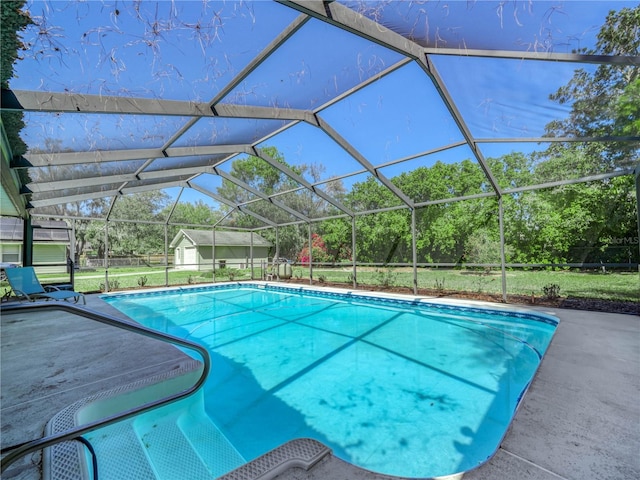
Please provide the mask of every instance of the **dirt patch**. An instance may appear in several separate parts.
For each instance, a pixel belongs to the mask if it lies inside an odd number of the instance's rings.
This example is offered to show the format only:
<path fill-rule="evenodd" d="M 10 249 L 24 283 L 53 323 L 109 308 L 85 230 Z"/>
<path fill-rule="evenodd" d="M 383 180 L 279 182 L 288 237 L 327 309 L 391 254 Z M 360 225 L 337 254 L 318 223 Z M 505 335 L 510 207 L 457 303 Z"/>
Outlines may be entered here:
<path fill-rule="evenodd" d="M 553 299 L 532 296 L 518 295 L 508 295 L 507 303 L 511 304 L 545 306 L 581 310 L 640 315 L 640 302 L 622 301 L 564 297 Z M 453 298 L 500 303 L 504 303 L 501 295 L 496 294 L 473 292 L 463 292 L 429 289 L 418 289 L 418 295 L 445 298 Z M 357 290 L 368 291 L 375 291 L 413 295 L 413 289 L 406 287 L 399 287 L 395 286 L 385 287 L 373 285 L 360 285 Z M 330 282 L 321 282 L 315 281 L 313 285 L 338 288 L 353 288 L 350 284 Z M 286 283 L 309 285 L 309 280 L 290 279 L 280 281 Z"/>

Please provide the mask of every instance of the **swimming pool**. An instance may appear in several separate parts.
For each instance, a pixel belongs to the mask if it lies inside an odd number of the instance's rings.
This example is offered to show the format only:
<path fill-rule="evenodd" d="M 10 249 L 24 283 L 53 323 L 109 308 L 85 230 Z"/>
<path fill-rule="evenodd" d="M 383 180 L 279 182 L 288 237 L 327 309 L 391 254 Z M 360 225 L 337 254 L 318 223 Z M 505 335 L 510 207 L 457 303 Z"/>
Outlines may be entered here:
<path fill-rule="evenodd" d="M 256 284 L 233 284 L 103 296 L 105 301 L 146 326 L 200 342 L 210 349 L 213 367 L 203 391 L 186 406 L 188 417 L 167 409 L 135 421 L 139 439 L 148 450 L 155 448 L 150 436 L 160 420 L 174 416 L 182 432 L 209 425 L 209 435 L 222 439 L 225 463 L 211 475 L 219 475 L 294 438 L 309 437 L 327 444 L 336 456 L 371 471 L 405 477 L 425 477 L 449 475 L 475 468 L 491 456 L 499 445 L 555 331 L 557 319 L 547 315 L 437 304 L 415 299 L 375 298 L 355 292 L 342 293 Z M 94 441 L 102 435 L 94 433 Z"/>

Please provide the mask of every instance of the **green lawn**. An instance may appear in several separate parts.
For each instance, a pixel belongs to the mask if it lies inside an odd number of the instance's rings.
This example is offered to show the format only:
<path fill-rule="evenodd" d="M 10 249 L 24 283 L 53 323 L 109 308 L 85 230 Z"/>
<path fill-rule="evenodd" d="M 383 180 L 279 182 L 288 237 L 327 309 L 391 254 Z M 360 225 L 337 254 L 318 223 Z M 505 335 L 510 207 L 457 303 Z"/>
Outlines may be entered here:
<path fill-rule="evenodd" d="M 589 273 L 573 271 L 507 271 L 507 294 L 543 297 L 545 287 L 558 285 L 560 297 L 570 297 L 640 302 L 640 274 L 632 272 Z M 109 268 L 110 291 L 144 287 L 164 287 L 168 281 L 168 285 L 183 285 L 213 282 L 212 270 L 202 271 L 171 270 L 166 274 L 164 267 L 137 267 L 133 268 Z M 493 271 L 488 274 L 471 270 L 419 268 L 418 273 L 418 287 L 452 292 L 457 291 L 501 294 L 502 288 L 500 271 Z M 368 268 L 357 269 L 358 285 L 406 286 L 413 286 L 413 273 L 411 268 Z M 99 270 L 77 272 L 75 276 L 75 289 L 81 292 L 92 292 L 103 291 L 105 287 L 105 271 Z M 314 281 L 352 284 L 352 272 L 350 267 L 337 268 L 313 268 Z M 216 271 L 216 282 L 235 280 L 251 280 L 251 270 L 222 269 Z M 41 283 L 69 282 L 68 276 L 61 274 L 40 274 Z M 309 268 L 293 266 L 293 277 L 301 279 L 309 279 Z M 254 279 L 261 279 L 261 268 L 254 268 Z M 3 282 L 2 287 L 8 286 Z"/>
<path fill-rule="evenodd" d="M 507 271 L 507 294 L 533 296 L 540 297 L 544 295 L 544 287 L 558 285 L 560 297 L 571 297 L 613 300 L 620 300 L 640 302 L 640 274 L 630 272 L 608 273 L 590 273 L 570 271 Z M 500 271 L 493 271 L 488 274 L 472 270 L 438 269 L 422 269 L 418 270 L 418 287 L 439 290 L 489 293 L 502 294 L 502 280 Z M 375 269 L 357 270 L 358 285 L 384 285 L 413 287 L 413 272 L 408 268 L 394 269 L 381 268 Z M 330 282 L 352 283 L 351 269 L 339 270 L 314 268 L 314 279 Z M 293 267 L 294 276 L 308 277 L 308 270 L 297 267 Z"/>
<path fill-rule="evenodd" d="M 164 287 L 167 283 L 171 286 L 205 283 L 211 283 L 213 279 L 212 270 L 204 271 L 174 270 L 165 271 L 164 267 L 128 267 L 126 268 L 110 268 L 108 272 L 109 290 L 119 290 L 137 288 Z M 75 273 L 75 290 L 82 292 L 96 292 L 105 290 L 105 272 L 103 268 L 90 271 L 81 271 Z M 235 280 L 251 280 L 251 270 L 223 269 L 216 271 L 216 282 Z M 39 278 L 42 283 L 50 283 L 69 282 L 69 277 L 63 274 L 40 274 Z M 261 268 L 254 268 L 254 278 L 261 278 Z"/>

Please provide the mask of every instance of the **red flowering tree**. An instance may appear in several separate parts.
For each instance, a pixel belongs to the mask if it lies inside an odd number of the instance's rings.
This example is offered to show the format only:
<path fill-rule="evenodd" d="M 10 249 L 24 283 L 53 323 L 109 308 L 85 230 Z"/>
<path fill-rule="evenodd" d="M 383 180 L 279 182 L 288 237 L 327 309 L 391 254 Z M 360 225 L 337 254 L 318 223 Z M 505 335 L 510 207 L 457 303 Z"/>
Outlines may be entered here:
<path fill-rule="evenodd" d="M 313 262 L 330 262 L 332 258 L 328 251 L 323 238 L 318 234 L 314 233 L 312 236 L 312 245 L 311 250 Z M 307 242 L 302 249 L 297 255 L 297 262 L 308 267 L 310 261 L 309 246 Z"/>

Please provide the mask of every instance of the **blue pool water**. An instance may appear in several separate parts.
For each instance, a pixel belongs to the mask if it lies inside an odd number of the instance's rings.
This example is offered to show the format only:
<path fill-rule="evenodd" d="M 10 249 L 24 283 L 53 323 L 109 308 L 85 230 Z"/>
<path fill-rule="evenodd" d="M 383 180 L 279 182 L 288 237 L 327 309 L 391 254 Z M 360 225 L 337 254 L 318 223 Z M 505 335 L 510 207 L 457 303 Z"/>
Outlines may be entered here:
<path fill-rule="evenodd" d="M 188 404 L 189 415 L 176 422 L 184 430 L 208 426 L 208 435 L 225 439 L 225 465 L 206 467 L 217 476 L 294 438 L 311 437 L 328 445 L 337 456 L 366 469 L 397 476 L 424 477 L 454 474 L 478 466 L 496 451 L 524 393 L 532 379 L 557 326 L 557 319 L 539 314 L 507 312 L 397 300 L 373 300 L 360 295 L 313 292 L 280 287 L 222 285 L 160 292 L 103 296 L 104 300 L 143 325 L 202 343 L 211 351 L 212 369 L 203 392 Z M 152 433 L 151 424 L 174 413 L 165 409 L 147 421 L 138 419 L 138 427 Z M 141 441 L 149 451 L 157 446 L 140 434 Z"/>

